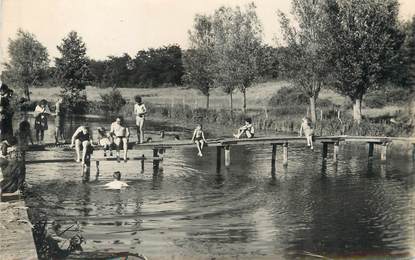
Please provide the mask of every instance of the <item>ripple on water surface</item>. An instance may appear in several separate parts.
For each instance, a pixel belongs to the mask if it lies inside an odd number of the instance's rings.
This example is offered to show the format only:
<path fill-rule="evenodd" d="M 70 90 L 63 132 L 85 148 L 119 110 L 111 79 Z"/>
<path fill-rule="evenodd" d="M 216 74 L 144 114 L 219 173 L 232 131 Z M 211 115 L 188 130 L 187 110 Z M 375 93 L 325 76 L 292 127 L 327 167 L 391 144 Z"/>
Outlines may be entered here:
<path fill-rule="evenodd" d="M 341 146 L 340 160 L 336 165 L 330 158 L 323 164 L 318 144 L 313 152 L 300 145 L 292 145 L 289 151 L 289 167 L 285 168 L 278 164 L 274 178 L 271 178 L 270 146 L 252 146 L 232 148 L 232 165 L 228 168 L 222 166 L 220 174 L 216 173 L 216 150 L 208 147 L 203 158 L 197 156 L 194 149 L 175 149 L 167 151 L 163 173 L 154 174 L 150 163 L 145 165 L 145 171 L 141 174 L 139 163 L 101 163 L 101 176 L 89 183 L 80 183 L 79 167 L 76 163 L 39 165 L 28 165 L 28 181 L 32 186 L 34 198 L 29 200 L 30 206 L 44 210 L 50 219 L 59 221 L 64 227 L 70 225 L 75 219 L 80 221 L 83 233 L 87 241 L 84 247 L 85 251 L 127 251 L 152 255 L 182 254 L 186 255 L 283 254 L 288 256 L 310 252 L 320 255 L 338 256 L 393 254 L 406 254 L 414 252 L 415 182 L 412 163 L 406 155 L 389 161 L 387 165 L 380 164 L 377 159 L 368 164 L 366 146 Z M 102 185 L 111 180 L 111 175 L 114 170 L 120 170 L 131 187 L 121 191 L 111 191 L 103 189 Z M 61 156 L 74 156 L 57 152 L 45 152 L 41 155 L 50 158 Z M 283 161 L 278 150 L 277 163 Z M 131 156 L 142 155 L 131 152 Z"/>

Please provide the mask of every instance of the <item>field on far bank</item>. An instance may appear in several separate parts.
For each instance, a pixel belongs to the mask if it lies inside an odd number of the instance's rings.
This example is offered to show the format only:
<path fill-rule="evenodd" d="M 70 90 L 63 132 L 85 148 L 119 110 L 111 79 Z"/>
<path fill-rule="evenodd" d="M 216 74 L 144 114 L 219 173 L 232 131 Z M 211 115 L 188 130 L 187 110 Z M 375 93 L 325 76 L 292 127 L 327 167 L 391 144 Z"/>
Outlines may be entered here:
<path fill-rule="evenodd" d="M 148 88 L 118 88 L 121 92 L 124 98 L 133 103 L 134 95 L 142 95 L 144 102 L 168 106 L 186 104 L 193 108 L 206 107 L 206 98 L 199 90 L 184 86 L 182 87 Z M 270 82 L 260 83 L 248 89 L 247 94 L 247 109 L 263 109 L 268 106 L 269 101 L 273 95 L 277 93 L 280 88 L 291 85 L 285 81 L 268 81 Z M 51 102 L 55 102 L 58 98 L 60 91 L 58 87 L 37 87 L 31 89 L 31 96 L 32 100 L 37 100 L 46 99 Z M 222 89 L 219 88 L 211 90 L 210 103 L 210 109 L 229 109 L 229 96 L 223 93 Z M 376 117 L 384 115 L 392 115 L 402 107 L 397 106 L 385 106 L 387 107 L 373 109 L 364 107 L 363 112 L 366 116 L 372 117 Z M 337 105 L 343 105 L 348 99 L 330 90 L 323 89 L 320 93 L 319 98 L 329 100 Z M 101 101 L 100 95 L 110 92 L 112 88 L 100 88 L 89 86 L 86 89 L 87 98 L 91 101 Z M 243 104 L 243 97 L 239 90 L 235 90 L 233 97 L 233 107 L 236 109 L 241 109 Z"/>
<path fill-rule="evenodd" d="M 121 92 L 124 98 L 133 103 L 134 95 L 141 95 L 145 102 L 164 105 L 179 104 L 184 103 L 192 107 L 206 107 L 206 97 L 198 90 L 193 88 L 182 86 L 184 87 L 144 88 L 118 88 Z M 253 109 L 262 108 L 267 105 L 269 100 L 281 87 L 290 85 L 289 83 L 280 81 L 261 83 L 248 89 L 247 94 L 247 107 Z M 38 100 L 45 98 L 52 101 L 57 99 L 60 91 L 59 88 L 36 87 L 31 89 L 32 94 L 31 99 Z M 210 98 L 210 108 L 229 108 L 229 96 L 223 93 L 222 89 L 213 89 Z M 87 98 L 91 101 L 101 101 L 100 95 L 110 92 L 112 88 L 100 88 L 89 86 L 86 89 Z M 233 98 L 233 102 L 234 108 L 241 108 L 243 103 L 243 96 L 239 91 L 235 91 Z"/>
<path fill-rule="evenodd" d="M 194 107 L 206 107 L 206 98 L 199 90 L 192 88 L 183 86 L 183 87 L 147 88 L 118 88 L 121 92 L 124 98 L 133 103 L 134 95 L 141 95 L 145 102 L 164 105 L 185 104 Z M 284 81 L 269 81 L 271 82 L 260 83 L 252 87 L 247 90 L 247 105 L 248 109 L 260 109 L 266 106 L 273 95 L 277 93 L 282 87 L 291 85 Z M 46 87 L 37 87 L 31 89 L 31 96 L 32 100 L 37 100 L 46 99 L 52 102 L 57 99 L 60 92 L 60 88 L 54 87 L 50 88 Z M 228 108 L 230 103 L 228 95 L 224 94 L 220 88 L 216 88 L 211 90 L 210 103 L 210 108 Z M 87 98 L 91 101 L 101 101 L 100 95 L 110 92 L 112 88 L 100 88 L 89 86 L 86 89 Z M 345 98 L 331 91 L 327 90 L 323 90 L 320 94 L 321 98 L 327 98 L 337 104 L 342 104 Z M 243 94 L 236 89 L 233 95 L 233 105 L 235 109 L 242 108 L 243 102 Z"/>

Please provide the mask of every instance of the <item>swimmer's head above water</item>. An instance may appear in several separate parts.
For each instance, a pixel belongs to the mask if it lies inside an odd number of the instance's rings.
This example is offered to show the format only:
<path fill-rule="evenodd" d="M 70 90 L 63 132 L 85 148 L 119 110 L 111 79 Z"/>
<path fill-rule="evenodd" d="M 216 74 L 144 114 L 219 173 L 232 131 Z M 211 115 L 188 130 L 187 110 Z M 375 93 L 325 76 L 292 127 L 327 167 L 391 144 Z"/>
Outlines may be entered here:
<path fill-rule="evenodd" d="M 121 179 L 121 175 L 120 171 L 117 171 L 113 173 L 113 177 L 114 179 L 119 181 Z"/>

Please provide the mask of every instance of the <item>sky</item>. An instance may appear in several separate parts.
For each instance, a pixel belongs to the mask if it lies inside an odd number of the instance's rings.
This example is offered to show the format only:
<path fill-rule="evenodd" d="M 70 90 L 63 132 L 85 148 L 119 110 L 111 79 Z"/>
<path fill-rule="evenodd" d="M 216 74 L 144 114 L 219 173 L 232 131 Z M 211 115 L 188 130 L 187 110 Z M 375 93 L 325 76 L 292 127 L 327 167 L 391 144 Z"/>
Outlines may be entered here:
<path fill-rule="evenodd" d="M 134 57 L 138 50 L 154 47 L 155 48 L 170 44 L 178 44 L 184 48 L 188 46 L 187 32 L 192 26 L 195 13 L 209 14 L 222 5 L 232 6 L 249 4 L 253 0 L 0 0 L 0 58 L 3 63 L 7 58 L 7 47 L 9 38 L 14 38 L 18 29 L 21 28 L 34 34 L 41 43 L 47 47 L 52 58 L 59 55 L 56 47 L 71 30 L 76 30 L 86 43 L 88 50 L 88 56 L 95 59 L 103 59 L 110 55 L 119 55 L 127 53 Z M 290 0 L 255 0 L 258 15 L 263 25 L 265 42 L 271 45 L 275 44 L 275 38 L 279 33 L 277 11 L 290 12 Z M 401 6 L 401 19 L 408 19 L 415 14 L 415 0 L 400 0 Z"/>

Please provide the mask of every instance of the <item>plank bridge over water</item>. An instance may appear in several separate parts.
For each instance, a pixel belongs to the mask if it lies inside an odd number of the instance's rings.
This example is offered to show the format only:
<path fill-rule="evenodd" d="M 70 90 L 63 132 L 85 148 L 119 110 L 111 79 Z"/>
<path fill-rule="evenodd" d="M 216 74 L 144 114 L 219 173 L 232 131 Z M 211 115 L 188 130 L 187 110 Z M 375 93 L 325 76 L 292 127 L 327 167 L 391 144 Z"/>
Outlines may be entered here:
<path fill-rule="evenodd" d="M 275 168 L 276 162 L 277 146 L 282 146 L 283 159 L 282 163 L 284 166 L 288 165 L 288 154 L 289 144 L 296 143 L 306 143 L 305 137 L 287 136 L 268 136 L 249 139 L 236 139 L 232 138 L 214 139 L 208 139 L 208 146 L 212 147 L 216 147 L 217 153 L 216 167 L 220 170 L 222 154 L 222 150 L 224 155 L 224 162 L 227 167 L 231 165 L 231 147 L 243 145 L 270 145 L 272 148 L 272 159 L 271 166 Z M 387 157 L 387 146 L 393 142 L 400 142 L 412 144 L 412 155 L 415 160 L 415 137 L 382 137 L 360 136 L 320 136 L 314 138 L 314 141 L 322 143 L 322 155 L 323 159 L 327 158 L 328 152 L 328 145 L 333 146 L 333 160 L 338 161 L 339 146 L 343 142 L 349 143 L 354 142 L 367 143 L 368 147 L 368 157 L 373 158 L 375 145 L 381 146 L 381 161 L 386 161 Z M 140 161 L 143 169 L 145 160 L 151 160 L 155 168 L 159 167 L 163 160 L 166 150 L 176 148 L 195 147 L 195 144 L 188 140 L 163 140 L 141 144 L 129 143 L 129 150 L 153 150 L 153 157 L 147 157 L 143 156 L 127 158 L 133 160 Z M 29 146 L 28 152 L 35 151 L 45 151 L 52 150 L 73 151 L 68 144 L 46 144 L 44 145 L 37 145 Z M 26 161 L 26 164 L 53 163 L 73 162 L 73 159 L 64 158 L 60 159 L 36 159 Z M 98 169 L 100 161 L 116 161 L 116 158 L 106 157 L 100 157 L 92 156 L 90 161 L 95 161 Z"/>

